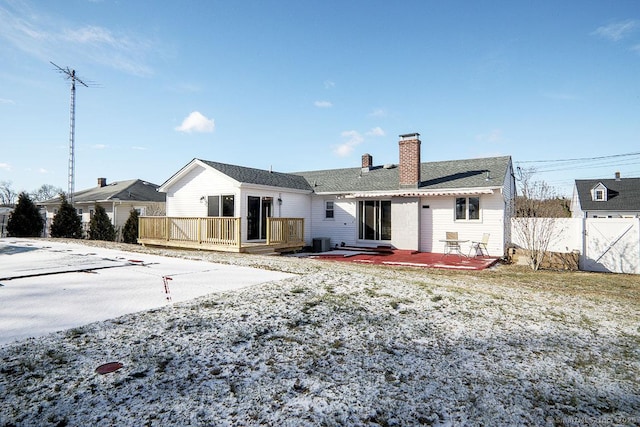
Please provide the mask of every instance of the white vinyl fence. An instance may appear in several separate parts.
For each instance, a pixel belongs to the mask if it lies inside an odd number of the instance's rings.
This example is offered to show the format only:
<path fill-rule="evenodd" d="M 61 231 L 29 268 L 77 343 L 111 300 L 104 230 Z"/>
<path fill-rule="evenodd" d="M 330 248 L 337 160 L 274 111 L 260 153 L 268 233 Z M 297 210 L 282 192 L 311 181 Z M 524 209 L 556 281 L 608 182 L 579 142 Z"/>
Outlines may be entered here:
<path fill-rule="evenodd" d="M 640 274 L 640 218 L 554 218 L 513 218 L 512 223 L 512 243 L 525 249 L 529 249 L 527 244 L 519 237 L 522 233 L 517 232 L 518 227 L 531 227 L 531 221 L 537 221 L 545 227 L 553 227 L 553 232 L 547 250 L 551 252 L 568 253 L 576 251 L 580 252 L 580 269 L 586 271 Z"/>

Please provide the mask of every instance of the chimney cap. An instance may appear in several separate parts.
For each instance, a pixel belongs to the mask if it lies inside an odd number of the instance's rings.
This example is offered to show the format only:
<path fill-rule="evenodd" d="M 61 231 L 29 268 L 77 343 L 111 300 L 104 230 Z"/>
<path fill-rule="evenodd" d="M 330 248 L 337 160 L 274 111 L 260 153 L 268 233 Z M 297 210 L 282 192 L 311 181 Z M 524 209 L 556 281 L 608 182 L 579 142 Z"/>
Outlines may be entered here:
<path fill-rule="evenodd" d="M 400 138 L 405 139 L 416 139 L 418 138 L 420 134 L 418 133 L 410 133 L 408 134 L 403 134 L 399 135 Z"/>

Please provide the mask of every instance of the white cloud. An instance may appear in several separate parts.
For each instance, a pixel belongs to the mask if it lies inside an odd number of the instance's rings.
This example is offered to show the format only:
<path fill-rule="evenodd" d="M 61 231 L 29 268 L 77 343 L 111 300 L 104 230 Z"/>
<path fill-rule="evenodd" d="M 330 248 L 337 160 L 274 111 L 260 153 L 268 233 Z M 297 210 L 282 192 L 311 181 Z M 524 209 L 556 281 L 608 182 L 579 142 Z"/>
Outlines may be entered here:
<path fill-rule="evenodd" d="M 146 150 L 146 147 L 138 146 L 132 146 L 131 148 L 134 150 L 139 150 L 143 151 Z"/>
<path fill-rule="evenodd" d="M 15 104 L 15 102 L 13 100 L 9 99 L 0 98 L 0 104 Z"/>
<path fill-rule="evenodd" d="M 494 129 L 489 132 L 490 133 L 476 135 L 476 140 L 483 142 L 496 143 L 502 142 L 504 139 L 502 134 L 502 130 L 498 129 Z"/>
<path fill-rule="evenodd" d="M 357 145 L 361 144 L 365 140 L 360 133 L 354 130 L 346 131 L 341 133 L 341 136 L 347 140 L 334 148 L 334 153 L 341 157 L 345 157 L 352 153 Z"/>
<path fill-rule="evenodd" d="M 101 150 L 107 148 L 107 145 L 103 144 L 94 144 L 92 147 L 92 148 Z"/>
<path fill-rule="evenodd" d="M 10 164 L 6 163 L 0 163 L 0 169 L 4 170 L 9 171 L 12 169 Z"/>
<path fill-rule="evenodd" d="M 331 102 L 329 101 L 315 101 L 314 104 L 316 107 L 321 108 L 329 108 L 333 106 Z"/>
<path fill-rule="evenodd" d="M 376 109 L 370 113 L 369 116 L 374 117 L 385 117 L 387 116 L 387 112 L 383 109 Z"/>
<path fill-rule="evenodd" d="M 184 119 L 181 125 L 175 128 L 175 130 L 182 132 L 190 133 L 195 132 L 213 132 L 215 127 L 215 123 L 213 119 L 209 119 L 197 111 L 193 111 L 188 117 Z"/>
<path fill-rule="evenodd" d="M 609 24 L 609 25 L 599 27 L 592 33 L 606 39 L 614 41 L 618 41 L 628 36 L 635 31 L 640 28 L 640 21 L 634 20 L 628 20 L 624 21 Z"/>
<path fill-rule="evenodd" d="M 48 174 L 49 172 L 48 170 L 43 168 L 39 168 L 38 171 L 38 173 L 43 174 Z"/>
<path fill-rule="evenodd" d="M 371 136 L 384 136 L 386 135 L 385 131 L 381 128 L 379 127 L 375 127 L 366 133 L 366 135 Z"/>
<path fill-rule="evenodd" d="M 329 80 L 325 80 L 327 81 L 324 81 L 324 85 L 325 89 L 330 89 L 334 87 L 335 87 L 335 82 Z"/>
<path fill-rule="evenodd" d="M 167 49 L 161 44 L 127 30 L 114 32 L 108 28 L 93 25 L 79 26 L 51 15 L 44 15 L 22 2 L 11 2 L 6 8 L 0 6 L 0 42 L 12 45 L 26 53 L 47 62 L 52 60 L 62 66 L 71 61 L 75 63 L 86 60 L 135 75 L 144 76 L 152 74 L 153 70 L 146 63 L 146 58 Z"/>

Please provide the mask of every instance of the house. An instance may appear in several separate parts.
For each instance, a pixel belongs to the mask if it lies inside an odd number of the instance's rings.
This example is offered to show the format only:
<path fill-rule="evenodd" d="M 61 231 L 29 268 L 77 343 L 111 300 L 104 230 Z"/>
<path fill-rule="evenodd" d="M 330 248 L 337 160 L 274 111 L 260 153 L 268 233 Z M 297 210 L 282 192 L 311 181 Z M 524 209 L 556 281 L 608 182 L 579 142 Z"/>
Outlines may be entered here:
<path fill-rule="evenodd" d="M 235 225 L 213 224 L 183 225 L 155 223 L 148 232 L 141 228 L 141 243 L 169 244 L 195 239 L 189 233 L 198 233 L 196 245 L 211 242 L 226 242 L 239 248 L 245 244 L 270 241 L 269 236 L 275 219 L 300 219 L 299 223 L 288 223 L 278 227 L 290 229 L 300 226 L 303 232 L 299 234 L 305 245 L 311 246 L 314 239 L 329 241 L 331 246 L 384 246 L 426 252 L 443 252 L 446 231 L 456 231 L 467 245 L 481 238 L 484 233 L 490 233 L 488 248 L 490 255 L 502 256 L 506 245 L 510 240 L 510 222 L 515 194 L 515 180 L 510 156 L 422 163 L 419 133 L 400 135 L 398 164 L 375 165 L 372 155 L 363 154 L 361 165 L 353 168 L 284 173 L 194 159 L 162 184 L 158 190 L 166 193 L 167 218 L 199 217 L 237 218 Z"/>
<path fill-rule="evenodd" d="M 13 212 L 14 208 L 13 206 L 0 206 L 0 237 L 6 237 L 8 233 L 7 232 L 7 228 L 8 222 L 12 212 Z"/>
<path fill-rule="evenodd" d="M 640 178 L 622 178 L 619 172 L 616 172 L 613 179 L 575 180 L 574 189 L 571 204 L 572 218 L 640 218 Z"/>
<path fill-rule="evenodd" d="M 118 234 L 129 217 L 131 209 L 138 211 L 139 215 L 164 215 L 165 207 L 165 194 L 157 191 L 159 185 L 136 179 L 107 183 L 106 178 L 98 178 L 96 187 L 73 193 L 73 204 L 81 219 L 84 232 L 88 233 L 90 221 L 97 204 L 103 207 L 114 225 Z M 62 200 L 59 196 L 40 203 L 46 210 L 46 216 L 45 235 L 48 236 L 53 217 L 57 213 Z"/>

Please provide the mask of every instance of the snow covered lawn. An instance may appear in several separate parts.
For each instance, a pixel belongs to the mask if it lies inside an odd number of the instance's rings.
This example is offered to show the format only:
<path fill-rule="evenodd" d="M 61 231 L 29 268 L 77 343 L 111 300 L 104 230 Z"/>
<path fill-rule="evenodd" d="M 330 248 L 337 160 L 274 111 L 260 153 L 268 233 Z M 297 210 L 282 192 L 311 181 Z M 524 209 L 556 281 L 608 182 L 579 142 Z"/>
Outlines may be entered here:
<path fill-rule="evenodd" d="M 568 273 L 529 275 L 512 274 L 505 265 L 494 271 L 472 273 L 357 265 L 295 258 L 180 252 L 176 256 L 296 273 L 286 278 L 233 291 L 222 292 L 74 328 L 0 347 L 0 425 L 133 425 L 453 425 L 640 425 L 640 304 L 637 297 L 640 280 L 634 276 L 617 276 L 619 284 L 608 275 Z M 100 364 L 121 361 L 123 369 L 101 376 L 94 371 Z M 155 255 L 169 255 L 169 250 L 153 250 Z"/>

